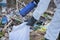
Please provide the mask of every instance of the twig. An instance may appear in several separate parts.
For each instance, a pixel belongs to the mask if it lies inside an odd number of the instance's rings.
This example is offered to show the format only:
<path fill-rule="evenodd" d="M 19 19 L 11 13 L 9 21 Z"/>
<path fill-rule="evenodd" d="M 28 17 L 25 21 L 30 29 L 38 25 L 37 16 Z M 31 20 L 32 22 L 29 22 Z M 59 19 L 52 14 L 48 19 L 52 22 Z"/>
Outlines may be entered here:
<path fill-rule="evenodd" d="M 12 20 L 6 25 L 5 26 L 2 31 L 5 32 L 7 28 L 7 26 L 8 28 L 10 24 L 11 26 L 12 21 Z"/>

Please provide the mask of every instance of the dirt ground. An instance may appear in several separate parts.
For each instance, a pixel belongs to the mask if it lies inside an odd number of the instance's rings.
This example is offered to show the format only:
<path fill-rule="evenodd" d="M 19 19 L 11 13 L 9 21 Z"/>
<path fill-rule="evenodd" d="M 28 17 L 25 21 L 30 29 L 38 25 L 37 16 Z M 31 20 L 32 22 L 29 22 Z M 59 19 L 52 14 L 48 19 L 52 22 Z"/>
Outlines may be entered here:
<path fill-rule="evenodd" d="M 43 40 L 44 38 L 44 33 L 36 31 L 33 31 L 32 33 L 31 31 L 30 40 Z"/>

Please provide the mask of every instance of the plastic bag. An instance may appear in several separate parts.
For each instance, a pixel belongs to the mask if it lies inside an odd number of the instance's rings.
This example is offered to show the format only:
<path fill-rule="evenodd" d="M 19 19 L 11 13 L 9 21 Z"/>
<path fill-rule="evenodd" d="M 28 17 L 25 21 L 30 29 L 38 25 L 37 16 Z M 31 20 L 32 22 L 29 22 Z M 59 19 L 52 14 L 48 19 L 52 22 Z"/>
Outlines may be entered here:
<path fill-rule="evenodd" d="M 2 17 L 2 24 L 6 24 L 8 21 L 6 16 Z"/>
<path fill-rule="evenodd" d="M 22 24 L 17 26 L 13 26 L 13 28 L 12 32 L 9 33 L 9 40 L 29 40 L 30 38 L 29 34 L 30 36 L 30 26 L 27 26 L 26 23 L 28 22 L 26 22 L 22 23 Z"/>

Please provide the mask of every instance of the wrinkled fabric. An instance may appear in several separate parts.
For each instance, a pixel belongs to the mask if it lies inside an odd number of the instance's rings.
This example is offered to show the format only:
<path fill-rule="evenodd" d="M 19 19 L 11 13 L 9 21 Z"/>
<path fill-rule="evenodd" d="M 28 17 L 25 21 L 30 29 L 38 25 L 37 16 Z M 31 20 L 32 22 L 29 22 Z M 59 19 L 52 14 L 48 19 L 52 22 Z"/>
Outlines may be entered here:
<path fill-rule="evenodd" d="M 50 40 L 56 40 L 59 34 L 60 30 L 60 16 L 59 18 L 60 14 L 60 10 L 58 8 L 57 11 L 56 11 L 52 20 L 50 23 L 50 25 L 49 25 L 46 33 L 45 38 L 48 38 Z"/>
<path fill-rule="evenodd" d="M 13 29 L 11 33 L 9 33 L 9 40 L 29 40 L 30 38 L 29 34 L 30 36 L 30 26 L 28 26 L 27 27 L 26 22 L 22 23 L 21 25 L 15 26 L 14 25 Z"/>
<path fill-rule="evenodd" d="M 55 3 L 57 8 L 60 8 L 60 0 L 54 0 L 54 4 Z"/>
<path fill-rule="evenodd" d="M 33 13 L 33 17 L 37 20 L 39 20 L 40 16 L 46 11 L 50 2 L 50 0 L 40 0 L 40 2 L 39 2 L 37 7 L 35 11 Z"/>

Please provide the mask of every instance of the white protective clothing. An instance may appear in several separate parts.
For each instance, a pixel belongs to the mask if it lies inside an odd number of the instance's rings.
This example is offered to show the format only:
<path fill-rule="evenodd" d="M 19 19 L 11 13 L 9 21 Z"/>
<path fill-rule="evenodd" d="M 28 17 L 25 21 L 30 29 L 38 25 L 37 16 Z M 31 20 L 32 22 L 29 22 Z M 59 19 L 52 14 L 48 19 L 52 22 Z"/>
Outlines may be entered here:
<path fill-rule="evenodd" d="M 26 22 L 22 23 L 22 24 L 17 26 L 13 26 L 13 29 L 11 33 L 9 33 L 9 40 L 29 40 L 30 38 L 30 26 L 27 26 L 26 23 L 28 22 Z"/>
<path fill-rule="evenodd" d="M 56 40 L 59 34 L 60 30 L 60 0 L 54 0 L 55 3 L 57 8 L 56 9 L 56 13 L 55 11 L 54 16 L 49 26 L 48 27 L 45 37 L 46 38 L 50 40 Z M 39 4 L 38 5 L 36 10 L 34 11 L 33 16 L 36 20 L 39 20 L 40 16 L 46 11 L 51 0 L 40 0 Z"/>

